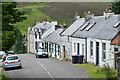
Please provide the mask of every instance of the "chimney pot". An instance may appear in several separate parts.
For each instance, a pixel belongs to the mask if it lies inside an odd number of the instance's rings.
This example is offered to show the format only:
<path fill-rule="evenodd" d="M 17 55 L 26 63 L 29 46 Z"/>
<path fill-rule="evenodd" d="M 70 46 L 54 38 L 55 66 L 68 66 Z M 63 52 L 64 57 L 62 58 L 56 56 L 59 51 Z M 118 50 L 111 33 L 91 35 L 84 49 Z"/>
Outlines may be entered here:
<path fill-rule="evenodd" d="M 110 9 L 106 8 L 106 12 L 110 11 L 108 10 Z"/>

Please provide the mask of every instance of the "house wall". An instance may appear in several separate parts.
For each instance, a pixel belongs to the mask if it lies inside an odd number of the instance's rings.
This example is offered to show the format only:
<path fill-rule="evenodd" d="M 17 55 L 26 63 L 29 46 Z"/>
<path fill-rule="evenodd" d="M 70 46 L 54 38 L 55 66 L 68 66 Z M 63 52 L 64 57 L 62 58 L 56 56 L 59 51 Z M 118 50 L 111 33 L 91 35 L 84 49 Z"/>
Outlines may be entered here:
<path fill-rule="evenodd" d="M 35 48 L 34 45 L 34 29 L 33 27 L 30 31 L 28 28 L 27 40 L 29 41 L 27 41 L 28 51 L 26 52 L 30 53 L 34 53 Z"/>
<path fill-rule="evenodd" d="M 72 37 L 72 55 L 77 55 L 78 53 L 78 49 L 77 45 L 79 42 L 79 47 L 80 45 L 79 49 L 80 51 L 79 50 L 80 54 L 80 55 L 84 55 L 84 59 L 85 61 L 86 54 L 86 50 L 85 39 L 80 38 L 76 38 Z M 75 53 L 74 50 L 74 42 L 76 44 L 75 49 Z M 85 47 L 82 46 L 83 44 L 84 46 Z"/>
<path fill-rule="evenodd" d="M 72 46 L 71 37 L 65 36 L 61 36 L 62 41 L 61 50 L 61 56 L 63 59 L 64 55 L 64 51 L 63 46 L 65 46 L 65 57 L 71 59 L 72 61 Z"/>
<path fill-rule="evenodd" d="M 93 63 L 96 64 L 96 57 L 97 59 L 96 52 L 96 42 L 99 42 L 99 66 L 103 67 L 105 65 L 109 64 L 109 66 L 114 67 L 114 54 L 112 53 L 114 46 L 113 47 L 110 43 L 112 42 L 109 40 L 103 40 L 97 39 L 87 38 L 87 60 L 89 63 Z M 102 43 L 106 43 L 106 59 L 101 58 L 103 57 L 102 52 L 103 54 L 102 49 Z M 93 41 L 93 56 L 90 55 L 90 41 Z"/>

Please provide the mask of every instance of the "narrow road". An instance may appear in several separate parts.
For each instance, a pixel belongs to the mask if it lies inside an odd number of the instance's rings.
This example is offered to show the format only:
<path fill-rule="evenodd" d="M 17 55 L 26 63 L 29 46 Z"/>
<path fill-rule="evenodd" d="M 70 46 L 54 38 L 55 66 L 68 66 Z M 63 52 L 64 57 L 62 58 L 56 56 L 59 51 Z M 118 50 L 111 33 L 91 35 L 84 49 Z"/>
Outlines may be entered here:
<path fill-rule="evenodd" d="M 88 74 L 86 70 L 76 65 L 70 64 L 69 62 L 65 62 L 57 60 L 53 58 L 35 58 L 35 55 L 33 54 L 20 54 L 18 55 L 22 61 L 22 64 L 23 68 L 21 69 L 9 69 L 6 71 L 4 71 L 4 74 L 9 78 L 89 78 Z"/>

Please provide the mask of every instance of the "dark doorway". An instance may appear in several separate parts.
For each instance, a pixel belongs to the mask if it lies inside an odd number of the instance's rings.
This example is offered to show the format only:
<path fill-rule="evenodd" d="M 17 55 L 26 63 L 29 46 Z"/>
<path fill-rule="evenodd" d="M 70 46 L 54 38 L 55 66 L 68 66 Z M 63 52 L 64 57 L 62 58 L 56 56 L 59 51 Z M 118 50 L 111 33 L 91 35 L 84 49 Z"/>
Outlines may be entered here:
<path fill-rule="evenodd" d="M 81 44 L 77 43 L 77 53 L 79 56 L 80 52 L 80 45 Z"/>
<path fill-rule="evenodd" d="M 63 46 L 63 51 L 64 55 L 63 53 L 64 57 L 66 57 L 65 54 L 65 46 Z"/>
<path fill-rule="evenodd" d="M 99 65 L 99 42 L 96 42 L 96 65 Z"/>

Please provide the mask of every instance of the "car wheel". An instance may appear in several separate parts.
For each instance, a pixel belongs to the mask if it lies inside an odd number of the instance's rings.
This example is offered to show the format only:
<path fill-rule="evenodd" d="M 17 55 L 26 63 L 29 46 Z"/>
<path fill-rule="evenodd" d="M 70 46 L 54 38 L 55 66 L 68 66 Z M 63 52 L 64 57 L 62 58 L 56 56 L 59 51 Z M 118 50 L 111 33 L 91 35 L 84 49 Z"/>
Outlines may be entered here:
<path fill-rule="evenodd" d="M 20 69 L 22 69 L 22 66 L 19 66 Z"/>

